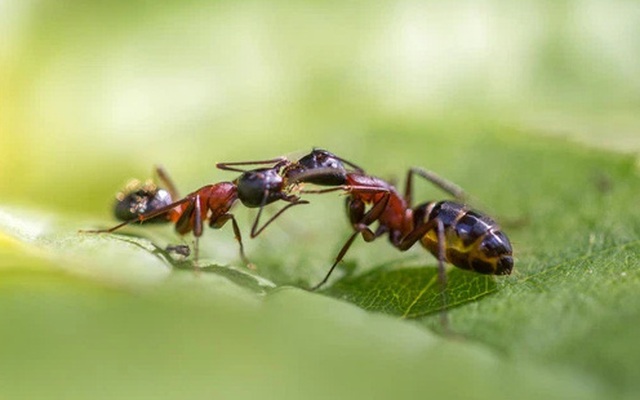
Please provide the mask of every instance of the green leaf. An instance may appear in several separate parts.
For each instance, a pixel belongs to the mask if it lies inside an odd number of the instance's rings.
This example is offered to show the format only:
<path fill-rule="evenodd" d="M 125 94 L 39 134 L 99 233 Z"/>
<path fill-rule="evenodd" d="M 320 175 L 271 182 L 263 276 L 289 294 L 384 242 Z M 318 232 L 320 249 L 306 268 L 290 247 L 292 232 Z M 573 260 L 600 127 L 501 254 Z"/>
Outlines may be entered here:
<path fill-rule="evenodd" d="M 193 263 L 173 259 L 171 255 L 147 239 L 113 234 L 99 234 L 80 231 L 68 221 L 61 221 L 52 216 L 42 215 L 15 208 L 0 208 L 0 235 L 17 250 L 67 273 L 95 280 L 112 285 L 136 288 L 161 284 L 167 280 L 176 280 L 179 276 L 199 274 L 198 281 L 203 282 L 209 281 L 219 290 L 223 287 L 246 297 L 245 291 L 262 294 L 275 285 L 246 269 L 240 269 L 232 266 L 224 267 L 205 261 L 201 262 L 198 269 L 194 268 Z M 6 263 L 9 268 L 14 265 Z M 9 254 L 15 253 L 10 249 Z"/>
<path fill-rule="evenodd" d="M 404 318 L 415 318 L 436 312 L 442 309 L 444 304 L 442 293 L 443 288 L 438 279 L 436 267 L 413 268 L 407 267 L 395 266 L 393 270 L 379 268 L 354 278 L 346 278 L 341 280 L 322 293 L 351 302 L 369 311 L 377 311 L 400 316 Z M 447 295 L 446 304 L 447 308 L 452 308 L 476 300 L 497 290 L 495 278 L 454 269 L 448 272 L 446 291 Z"/>
<path fill-rule="evenodd" d="M 495 202 L 509 211 L 511 202 L 519 203 L 527 220 L 504 228 L 512 236 L 517 257 L 516 274 L 511 278 L 482 276 L 450 268 L 447 291 L 451 328 L 463 341 L 435 337 L 423 327 L 439 329 L 439 319 L 433 315 L 442 305 L 434 259 L 419 247 L 411 255 L 400 254 L 382 240 L 374 244 L 356 243 L 347 258 L 358 260 L 348 272 L 338 270 L 323 295 L 278 287 L 288 280 L 306 287 L 324 274 L 331 253 L 314 254 L 327 238 L 289 247 L 287 252 L 272 252 L 281 248 L 284 233 L 272 232 L 259 240 L 250 257 L 260 260 L 256 271 L 204 261 L 197 273 L 187 261 L 173 259 L 153 240 L 133 236 L 78 233 L 77 229 L 91 227 L 91 223 L 5 206 L 0 213 L 3 248 L 10 261 L 0 270 L 2 315 L 9 321 L 0 331 L 0 357 L 17 361 L 0 376 L 29 376 L 43 382 L 25 393 L 17 384 L 18 379 L 3 384 L 9 394 L 39 395 L 38 387 L 47 387 L 48 393 L 62 393 L 70 376 L 46 372 L 65 359 L 70 360 L 64 371 L 74 377 L 78 397 L 121 397 L 126 393 L 180 397 L 177 387 L 188 386 L 190 395 L 247 396 L 300 397 L 303 386 L 306 398 L 349 395 L 358 398 L 426 392 L 450 398 L 475 394 L 480 398 L 547 397 L 603 398 L 639 392 L 635 367 L 640 357 L 633 344 L 639 327 L 640 304 L 635 293 L 640 285 L 638 221 L 625 212 L 633 202 L 632 189 L 637 183 L 636 170 L 624 166 L 629 160 L 563 147 L 564 157 L 554 164 L 547 148 L 535 149 L 514 136 L 508 139 L 497 136 L 487 146 L 502 142 L 513 160 L 528 154 L 528 164 L 507 172 L 518 177 L 538 163 L 572 177 L 582 191 L 557 186 L 552 199 L 535 194 L 544 179 L 533 177 L 509 193 L 513 197 Z M 616 186 L 603 194 L 597 185 L 582 185 L 580 175 L 587 164 L 607 171 Z M 234 242 L 224 231 L 207 231 L 202 249 L 238 251 Z M 326 296 L 348 301 L 365 310 L 390 314 L 397 318 L 372 315 Z M 411 268 L 403 260 L 427 257 L 431 264 Z M 247 376 L 254 376 L 255 386 L 249 389 L 238 383 Z M 95 391 L 95 376 L 110 384 Z M 295 254 L 308 254 L 303 264 L 290 256 Z M 145 383 L 152 378 L 163 383 L 154 388 Z M 128 368 L 122 370 L 120 359 L 126 355 Z M 396 317 L 418 318 L 417 325 Z M 86 368 L 95 359 L 101 360 L 99 367 Z M 556 204 L 573 204 L 570 214 L 564 206 L 552 207 Z M 458 376 L 464 376 L 467 387 L 459 385 Z M 144 226 L 134 231 L 149 233 Z M 385 256 L 393 261 L 379 264 Z M 320 238 L 326 229 L 313 234 Z M 125 372 L 137 379 L 126 379 Z"/>
<path fill-rule="evenodd" d="M 640 275 L 639 167 L 636 154 L 640 147 L 637 77 L 638 41 L 635 5 L 533 3 L 523 6 L 486 3 L 478 20 L 476 5 L 403 2 L 268 3 L 254 2 L 58 2 L 0 2 L 0 320 L 0 398 L 243 398 L 312 399 L 319 398 L 632 399 L 640 398 Z M 235 179 L 235 173 L 215 171 L 215 162 L 299 156 L 313 146 L 324 147 L 363 166 L 372 174 L 402 184 L 407 168 L 421 165 L 457 183 L 472 195 L 472 205 L 500 222 L 514 244 L 516 266 L 511 277 L 484 277 L 449 267 L 446 306 L 453 336 L 443 334 L 438 311 L 443 305 L 434 258 L 419 246 L 400 254 L 383 238 L 372 243 L 357 240 L 320 294 L 300 290 L 321 281 L 351 231 L 340 195 L 310 196 L 311 205 L 293 208 L 254 241 L 247 234 L 256 210 L 234 208 L 254 270 L 243 267 L 231 229 L 207 230 L 201 239 L 200 268 L 163 250 L 167 244 L 191 244 L 167 227 L 131 227 L 108 236 L 77 232 L 111 226 L 113 194 L 131 177 L 146 178 L 155 163 L 165 164 L 183 194 L 209 183 Z M 438 200 L 447 197 L 423 182 L 415 182 L 416 201 Z M 593 147 L 569 142 L 567 136 Z"/>

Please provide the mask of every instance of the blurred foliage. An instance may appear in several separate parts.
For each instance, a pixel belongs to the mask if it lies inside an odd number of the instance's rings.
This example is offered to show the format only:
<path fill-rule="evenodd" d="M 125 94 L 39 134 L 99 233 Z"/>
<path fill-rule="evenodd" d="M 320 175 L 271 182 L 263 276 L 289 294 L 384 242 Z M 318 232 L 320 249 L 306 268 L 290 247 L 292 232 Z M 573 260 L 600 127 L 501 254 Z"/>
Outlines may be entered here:
<path fill-rule="evenodd" d="M 0 233 L 0 398 L 60 397 L 71 398 L 329 398 L 414 398 L 420 394 L 450 398 L 636 398 L 640 392 L 637 367 L 640 362 L 639 234 L 640 68 L 640 6 L 634 1 L 489 1 L 275 2 L 133 1 L 83 2 L 34 0 L 0 2 Z M 425 166 L 462 185 L 473 197 L 473 204 L 498 219 L 513 240 L 517 260 L 515 276 L 497 279 L 449 270 L 449 315 L 456 339 L 439 335 L 439 290 L 434 280 L 435 260 L 419 248 L 400 254 L 383 240 L 368 244 L 358 240 L 324 292 L 314 294 L 284 286 L 307 287 L 320 279 L 349 233 L 341 198 L 331 195 L 312 197 L 312 204 L 294 209 L 256 240 L 246 241 L 248 255 L 259 268 L 253 272 L 240 265 L 230 227 L 204 233 L 202 244 L 204 271 L 194 274 L 188 261 L 176 260 L 161 249 L 178 240 L 169 227 L 133 227 L 117 235 L 87 235 L 77 229 L 110 226 L 113 195 L 130 177 L 147 178 L 155 164 L 163 163 L 184 194 L 206 183 L 231 179 L 235 175 L 214 169 L 215 162 L 302 155 L 313 146 L 325 147 L 363 166 L 373 174 L 400 182 L 411 165 Z M 420 183 L 416 199 L 439 199 L 443 194 Z M 255 210 L 234 209 L 245 233 Z"/>

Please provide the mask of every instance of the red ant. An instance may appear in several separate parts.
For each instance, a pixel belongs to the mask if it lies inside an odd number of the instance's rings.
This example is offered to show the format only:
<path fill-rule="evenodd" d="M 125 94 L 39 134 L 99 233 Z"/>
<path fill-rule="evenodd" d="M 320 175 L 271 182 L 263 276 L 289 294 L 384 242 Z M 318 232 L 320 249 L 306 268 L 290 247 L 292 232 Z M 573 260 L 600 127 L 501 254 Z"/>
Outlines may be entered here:
<path fill-rule="evenodd" d="M 387 233 L 392 245 L 402 251 L 406 251 L 418 241 L 438 259 L 439 280 L 444 286 L 446 279 L 444 263 L 448 262 L 457 267 L 485 274 L 509 275 L 513 267 L 512 247 L 508 239 L 494 220 L 476 211 L 471 210 L 463 204 L 465 195 L 462 189 L 432 172 L 419 168 L 411 168 L 407 173 L 405 194 L 401 195 L 393 185 L 379 178 L 367 175 L 361 168 L 325 150 L 315 149 L 311 153 L 296 162 L 284 162 L 282 174 L 287 184 L 310 183 L 335 187 L 318 190 L 301 190 L 300 193 L 324 193 L 341 190 L 348 193 L 347 206 L 349 216 L 354 232 L 344 244 L 323 280 L 311 289 L 316 290 L 326 283 L 336 266 L 343 258 L 357 236 L 361 234 L 365 241 L 370 242 Z M 428 202 L 412 207 L 412 186 L 414 174 L 420 176 L 454 197 L 458 202 L 448 201 Z M 376 221 L 380 224 L 374 232 L 368 227 Z M 351 166 L 354 170 L 345 170 L 344 164 Z M 367 210 L 367 204 L 372 206 Z"/>
<path fill-rule="evenodd" d="M 226 164 L 218 164 L 218 168 L 243 172 L 238 178 L 230 182 L 222 182 L 205 186 L 176 201 L 170 201 L 178 195 L 166 172 L 160 169 L 156 171 L 169 190 L 149 186 L 133 189 L 120 194 L 114 210 L 117 217 L 125 221 L 109 229 L 88 231 L 94 233 L 113 232 L 134 222 L 148 222 L 164 216 L 166 221 L 175 223 L 175 230 L 182 235 L 192 232 L 195 237 L 194 250 L 194 257 L 197 264 L 199 252 L 198 241 L 203 232 L 203 223 L 209 219 L 209 226 L 218 230 L 231 220 L 235 238 L 239 244 L 240 255 L 245 263 L 250 264 L 245 255 L 240 230 L 233 214 L 229 212 L 238 199 L 246 206 L 251 208 L 260 207 L 259 211 L 252 225 L 251 238 L 258 236 L 270 223 L 291 207 L 308 203 L 297 196 L 288 194 L 282 178 L 278 173 L 282 165 L 282 160 L 269 160 L 276 164 L 271 167 L 244 171 L 231 167 L 232 163 Z M 289 202 L 259 228 L 259 222 L 262 210 L 265 206 L 278 200 Z"/>

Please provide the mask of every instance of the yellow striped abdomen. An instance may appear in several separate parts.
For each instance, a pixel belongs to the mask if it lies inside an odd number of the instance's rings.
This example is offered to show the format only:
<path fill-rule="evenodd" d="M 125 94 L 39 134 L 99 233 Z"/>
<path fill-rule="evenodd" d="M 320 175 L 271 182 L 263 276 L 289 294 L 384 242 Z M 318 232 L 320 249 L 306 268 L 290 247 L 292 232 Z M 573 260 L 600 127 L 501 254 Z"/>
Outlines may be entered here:
<path fill-rule="evenodd" d="M 423 204 L 414 210 L 414 222 L 416 226 L 436 220 L 441 220 L 444 227 L 445 247 L 445 261 L 461 268 L 485 274 L 507 275 L 511 273 L 513 266 L 512 248 L 508 238 L 500 229 L 496 222 L 484 215 L 468 209 L 464 205 L 449 201 L 442 201 Z M 423 236 L 421 240 L 422 245 L 427 249 L 437 258 L 439 251 L 437 225 Z"/>

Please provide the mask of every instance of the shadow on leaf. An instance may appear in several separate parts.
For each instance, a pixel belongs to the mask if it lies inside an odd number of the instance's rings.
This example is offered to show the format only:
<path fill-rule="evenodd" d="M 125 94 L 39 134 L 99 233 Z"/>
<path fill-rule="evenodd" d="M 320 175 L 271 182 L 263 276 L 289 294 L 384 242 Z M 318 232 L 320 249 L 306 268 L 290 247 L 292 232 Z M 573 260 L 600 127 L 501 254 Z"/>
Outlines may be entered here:
<path fill-rule="evenodd" d="M 391 270 L 384 267 L 380 267 L 370 272 L 356 277 L 345 277 L 321 293 L 351 302 L 369 311 L 381 312 L 406 318 L 415 318 L 438 312 L 442 309 L 443 304 L 440 285 L 437 278 L 437 268 L 433 267 L 405 268 Z M 464 271 L 459 269 L 450 269 L 446 272 L 448 277 L 447 292 L 447 308 L 453 308 L 476 300 L 497 290 L 496 277 Z"/>

